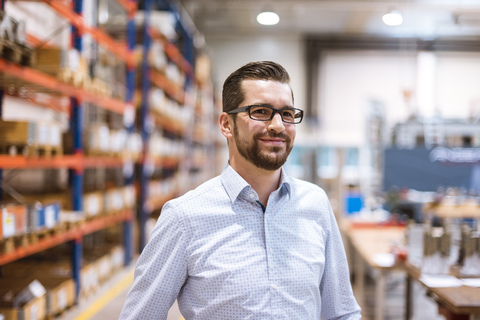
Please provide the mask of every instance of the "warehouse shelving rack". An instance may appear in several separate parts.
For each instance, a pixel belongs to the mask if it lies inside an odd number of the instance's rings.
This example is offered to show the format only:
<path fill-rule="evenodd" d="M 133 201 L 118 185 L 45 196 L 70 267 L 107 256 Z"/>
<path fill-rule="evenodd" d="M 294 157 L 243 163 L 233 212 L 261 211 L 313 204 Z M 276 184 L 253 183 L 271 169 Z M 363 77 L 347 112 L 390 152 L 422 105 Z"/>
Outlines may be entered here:
<path fill-rule="evenodd" d="M 82 50 L 82 33 L 88 33 L 100 44 L 124 61 L 127 65 L 126 86 L 126 96 L 124 100 L 103 97 L 65 83 L 59 82 L 56 78 L 33 69 L 0 59 L 0 73 L 15 80 L 20 81 L 41 92 L 55 92 L 71 98 L 70 126 L 73 136 L 74 155 L 57 156 L 50 158 L 27 158 L 23 156 L 0 156 L 0 180 L 2 176 L 2 169 L 9 168 L 23 169 L 30 168 L 69 168 L 72 209 L 80 212 L 83 208 L 83 172 L 85 168 L 100 166 L 107 167 L 122 167 L 125 163 L 121 159 L 105 157 L 87 157 L 83 155 L 82 118 L 81 110 L 83 102 L 89 102 L 112 112 L 123 114 L 132 108 L 132 102 L 135 90 L 136 65 L 134 60 L 133 51 L 135 44 L 135 29 L 134 20 L 137 4 L 136 0 L 116 0 L 128 11 L 127 38 L 127 44 L 119 44 L 97 28 L 84 25 L 82 15 L 82 0 L 73 0 L 73 9 L 66 6 L 60 1 L 54 0 L 43 0 L 47 4 L 70 22 L 72 26 L 72 45 L 75 49 Z M 0 266 L 56 246 L 60 244 L 70 242 L 72 247 L 71 259 L 72 276 L 76 284 L 76 298 L 79 294 L 80 272 L 82 262 L 82 241 L 84 236 L 123 222 L 123 238 L 125 255 L 124 260 L 125 266 L 130 263 L 133 255 L 132 238 L 134 215 L 133 210 L 125 210 L 113 215 L 100 217 L 57 234 L 26 246 L 18 247 L 12 252 L 0 253 Z M 134 176 L 126 178 L 126 185 L 134 184 Z M 126 129 L 130 132 L 134 130 L 134 123 Z M 3 11 L 5 4 L 5 0 L 1 0 L 1 7 Z M 2 103 L 4 94 L 2 90 L 0 98 Z M 0 116 L 3 107 L 0 103 Z"/>
<path fill-rule="evenodd" d="M 139 211 L 138 215 L 139 225 L 139 251 L 141 252 L 146 244 L 147 239 L 146 228 L 147 221 L 150 217 L 152 211 L 160 209 L 166 201 L 177 194 L 168 194 L 156 199 L 149 199 L 148 194 L 149 173 L 152 165 L 155 167 L 173 171 L 177 168 L 187 173 L 189 165 L 189 154 L 184 159 L 164 158 L 155 160 L 153 164 L 148 162 L 148 142 L 150 138 L 149 120 L 152 115 L 148 101 L 148 97 L 152 86 L 162 89 L 170 98 L 182 104 L 187 108 L 192 106 L 185 105 L 189 99 L 187 91 L 194 82 L 194 54 L 193 37 L 183 25 L 181 19 L 177 20 L 177 31 L 181 34 L 183 53 L 179 50 L 179 46 L 172 43 L 149 23 L 150 13 L 155 10 L 160 10 L 172 12 L 179 16 L 178 9 L 167 0 L 144 0 L 144 24 L 142 29 L 143 45 L 143 54 L 141 66 L 142 79 L 141 90 L 140 118 L 142 137 L 145 149 L 140 168 L 140 174 Z M 163 46 L 168 59 L 177 65 L 186 75 L 186 80 L 183 88 L 178 88 L 165 76 L 150 66 L 148 59 L 148 54 L 153 41 L 159 41 Z M 154 122 L 162 128 L 168 135 L 180 135 L 188 147 L 191 143 L 191 126 L 184 127 L 173 119 L 153 115 Z"/>
<path fill-rule="evenodd" d="M 54 77 L 36 70 L 0 58 L 0 74 L 29 85 L 32 90 L 60 94 L 70 99 L 70 130 L 73 135 L 73 154 L 54 156 L 50 158 L 0 155 L 0 180 L 4 169 L 69 169 L 69 185 L 71 189 L 71 202 L 73 211 L 83 211 L 83 198 L 84 170 L 88 168 L 104 167 L 109 168 L 121 168 L 126 165 L 125 161 L 118 158 L 103 156 L 86 156 L 84 152 L 82 131 L 83 121 L 82 110 L 84 103 L 91 103 L 98 107 L 121 115 L 132 112 L 135 107 L 135 94 L 140 95 L 139 129 L 143 142 L 142 156 L 135 163 L 138 167 L 137 173 L 125 178 L 125 186 L 134 186 L 137 191 L 137 211 L 127 210 L 111 215 L 98 217 L 79 225 L 74 226 L 60 233 L 8 253 L 0 253 L 0 266 L 59 245 L 65 243 L 71 243 L 71 257 L 72 275 L 76 283 L 77 300 L 79 295 L 80 271 L 82 264 L 83 237 L 94 232 L 123 223 L 123 243 L 125 250 L 124 264 L 128 266 L 132 262 L 134 251 L 134 225 L 138 223 L 138 252 L 142 251 L 146 243 L 146 224 L 153 210 L 160 210 L 165 202 L 178 195 L 178 190 L 152 198 L 148 196 L 148 187 L 150 180 L 148 173 L 152 166 L 173 173 L 181 171 L 188 174 L 191 166 L 191 146 L 195 143 L 206 143 L 202 138 L 194 138 L 194 123 L 186 125 L 166 116 L 154 115 L 148 102 L 148 95 L 152 86 L 162 89 L 167 96 L 195 113 L 198 104 L 190 96 L 192 88 L 202 90 L 195 82 L 194 65 L 195 54 L 192 35 L 182 23 L 181 18 L 177 22 L 177 30 L 181 35 L 182 44 L 173 44 L 160 32 L 148 24 L 148 16 L 154 10 L 167 10 L 174 13 L 178 17 L 178 9 L 167 0 L 144 0 L 145 22 L 143 26 L 137 26 L 134 19 L 138 9 L 136 0 L 115 0 L 124 7 L 128 15 L 126 44 L 118 43 L 97 28 L 85 25 L 82 16 L 82 0 L 72 0 L 72 8 L 66 6 L 64 1 L 54 0 L 41 0 L 66 19 L 72 25 L 72 47 L 82 51 L 82 40 L 81 35 L 87 33 L 99 44 L 124 61 L 127 67 L 126 82 L 126 94 L 123 100 L 98 95 L 59 81 Z M 153 159 L 149 158 L 148 144 L 150 137 L 149 127 L 152 122 L 168 136 L 179 138 L 187 146 L 187 153 L 184 157 L 172 156 L 164 156 Z M 174 63 L 186 76 L 185 83 L 180 87 L 172 82 L 168 77 L 150 66 L 148 60 L 148 54 L 152 41 L 160 42 L 169 61 Z M 134 57 L 139 27 L 142 33 L 143 58 L 138 64 Z M 67 114 L 66 109 L 54 103 L 36 103 L 42 108 L 48 107 Z M 133 132 L 137 129 L 134 120 L 127 128 L 127 132 Z M 141 85 L 137 83 L 137 72 L 140 72 Z M 5 1 L 16 0 L 0 0 L 3 9 Z M 2 105 L 0 101 L 0 116 L 2 113 Z M 0 100 L 4 100 L 0 93 Z"/>

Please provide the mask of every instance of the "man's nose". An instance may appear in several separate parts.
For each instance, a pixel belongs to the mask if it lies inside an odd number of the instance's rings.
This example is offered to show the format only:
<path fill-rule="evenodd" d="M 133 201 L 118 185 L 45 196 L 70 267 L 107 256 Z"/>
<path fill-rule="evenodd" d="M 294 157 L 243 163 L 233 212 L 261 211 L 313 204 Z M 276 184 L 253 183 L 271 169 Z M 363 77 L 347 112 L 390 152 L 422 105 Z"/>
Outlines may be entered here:
<path fill-rule="evenodd" d="M 270 122 L 269 126 L 269 130 L 277 132 L 281 132 L 284 131 L 285 128 L 284 123 L 280 114 L 279 113 L 275 113 L 275 114 L 271 121 Z"/>

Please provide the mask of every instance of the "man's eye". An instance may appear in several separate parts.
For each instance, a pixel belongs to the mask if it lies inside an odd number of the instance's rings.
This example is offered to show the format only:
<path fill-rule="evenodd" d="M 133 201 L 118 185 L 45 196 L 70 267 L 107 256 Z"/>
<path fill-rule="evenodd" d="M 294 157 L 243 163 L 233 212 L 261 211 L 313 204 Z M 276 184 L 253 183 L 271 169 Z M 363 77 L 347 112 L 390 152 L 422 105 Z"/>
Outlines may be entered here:
<path fill-rule="evenodd" d="M 252 110 L 252 113 L 261 114 L 268 114 L 269 112 L 269 110 L 265 108 L 261 109 L 263 108 L 258 108 L 260 109 L 256 109 Z"/>
<path fill-rule="evenodd" d="M 282 113 L 282 117 L 291 118 L 295 117 L 294 116 L 294 112 L 290 110 L 284 110 Z"/>

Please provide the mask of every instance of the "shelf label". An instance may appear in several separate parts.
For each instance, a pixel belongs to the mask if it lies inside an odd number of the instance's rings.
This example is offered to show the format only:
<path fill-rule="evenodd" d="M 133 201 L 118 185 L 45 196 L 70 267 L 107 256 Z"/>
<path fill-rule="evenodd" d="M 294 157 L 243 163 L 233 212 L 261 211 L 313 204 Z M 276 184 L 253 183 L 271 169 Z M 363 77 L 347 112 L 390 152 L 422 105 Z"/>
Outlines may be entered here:
<path fill-rule="evenodd" d="M 123 122 L 125 127 L 128 128 L 134 125 L 135 121 L 135 110 L 133 106 L 134 105 L 128 104 L 124 111 L 123 118 Z"/>
<path fill-rule="evenodd" d="M 59 310 L 64 310 L 67 306 L 67 293 L 64 287 L 57 291 L 57 306 Z"/>
<path fill-rule="evenodd" d="M 45 226 L 48 228 L 52 228 L 54 227 L 56 222 L 55 215 L 55 206 L 51 205 L 47 205 L 44 209 L 45 219 Z"/>
<path fill-rule="evenodd" d="M 129 160 L 130 161 L 125 161 L 123 165 L 123 174 L 124 178 L 129 178 L 133 176 L 134 172 L 134 166 L 133 162 Z"/>

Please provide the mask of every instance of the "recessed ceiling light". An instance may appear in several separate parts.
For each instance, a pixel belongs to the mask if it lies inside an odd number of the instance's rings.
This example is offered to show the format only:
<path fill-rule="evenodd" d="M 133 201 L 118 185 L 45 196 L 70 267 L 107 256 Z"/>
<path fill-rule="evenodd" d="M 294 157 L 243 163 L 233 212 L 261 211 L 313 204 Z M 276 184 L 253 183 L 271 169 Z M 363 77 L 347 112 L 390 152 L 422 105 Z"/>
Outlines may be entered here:
<path fill-rule="evenodd" d="M 384 15 L 383 15 L 382 19 L 385 24 L 389 26 L 397 26 L 402 24 L 403 22 L 403 18 L 400 12 L 396 10 L 393 10 L 388 13 Z"/>
<path fill-rule="evenodd" d="M 268 11 L 264 11 L 266 12 L 261 12 L 261 13 L 257 15 L 257 22 L 263 25 L 277 25 L 280 19 L 278 15 L 274 12 Z"/>

